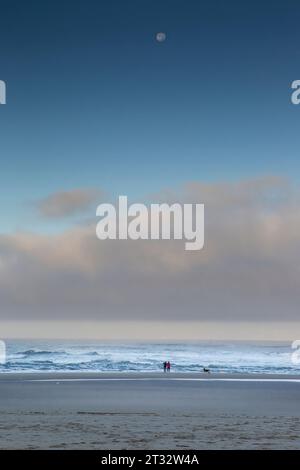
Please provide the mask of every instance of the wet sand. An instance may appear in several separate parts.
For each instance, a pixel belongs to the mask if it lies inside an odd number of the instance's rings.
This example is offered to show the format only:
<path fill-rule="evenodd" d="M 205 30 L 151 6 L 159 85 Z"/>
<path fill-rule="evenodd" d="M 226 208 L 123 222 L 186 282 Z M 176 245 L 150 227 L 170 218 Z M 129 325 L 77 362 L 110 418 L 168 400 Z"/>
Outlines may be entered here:
<path fill-rule="evenodd" d="M 108 374 L 68 373 L 0 374 L 0 449 L 238 449 L 300 449 L 300 376 L 248 375 L 171 374 L 112 373 Z"/>

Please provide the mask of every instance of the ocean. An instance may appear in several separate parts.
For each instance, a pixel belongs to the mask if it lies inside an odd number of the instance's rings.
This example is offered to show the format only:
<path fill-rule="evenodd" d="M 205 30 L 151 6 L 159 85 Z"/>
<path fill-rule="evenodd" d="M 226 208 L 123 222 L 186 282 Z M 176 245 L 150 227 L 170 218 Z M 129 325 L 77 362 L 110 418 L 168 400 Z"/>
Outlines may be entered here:
<path fill-rule="evenodd" d="M 212 372 L 225 373 L 244 373 L 295 374 L 300 373 L 300 365 L 293 365 L 291 344 L 281 343 L 246 343 L 236 342 L 232 343 L 210 342 L 186 343 L 170 343 L 110 344 L 101 342 L 73 341 L 33 341 L 7 340 L 6 345 L 6 362 L 0 365 L 0 372 L 72 372 L 76 371 L 97 372 L 154 372 L 162 370 L 163 361 L 170 361 L 172 370 L 178 372 L 199 372 L 204 367 L 208 367 Z"/>

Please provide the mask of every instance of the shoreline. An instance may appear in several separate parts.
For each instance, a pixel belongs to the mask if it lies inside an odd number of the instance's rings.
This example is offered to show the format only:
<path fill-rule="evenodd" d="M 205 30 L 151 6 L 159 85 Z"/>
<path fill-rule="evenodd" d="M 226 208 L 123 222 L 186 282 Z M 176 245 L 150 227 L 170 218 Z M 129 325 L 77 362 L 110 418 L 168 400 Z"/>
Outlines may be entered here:
<path fill-rule="evenodd" d="M 36 372 L 29 372 L 0 372 L 0 381 L 50 381 L 91 381 L 112 380 L 124 381 L 128 380 L 137 381 L 167 380 L 198 381 L 215 381 L 213 382 L 236 381 L 261 381 L 272 382 L 276 381 L 281 382 L 300 382 L 300 374 L 293 374 L 253 373 L 218 373 L 172 372 L 168 373 L 158 372 L 141 372 L 137 371 L 115 372 L 87 372 L 81 371 L 75 372 L 71 371 L 57 372 L 42 371 Z"/>

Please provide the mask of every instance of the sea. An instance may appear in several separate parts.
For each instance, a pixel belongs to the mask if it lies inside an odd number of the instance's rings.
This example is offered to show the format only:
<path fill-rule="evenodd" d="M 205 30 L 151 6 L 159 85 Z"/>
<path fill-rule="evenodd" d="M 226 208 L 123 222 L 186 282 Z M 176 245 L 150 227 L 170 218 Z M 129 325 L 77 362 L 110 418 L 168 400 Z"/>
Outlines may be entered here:
<path fill-rule="evenodd" d="M 300 364 L 293 364 L 292 355 L 293 351 L 289 343 L 223 342 L 171 343 L 108 343 L 93 341 L 65 341 L 7 340 L 6 345 L 6 361 L 0 365 L 0 372 L 73 372 L 77 371 L 94 372 L 153 372 L 162 371 L 163 361 L 170 361 L 172 371 L 179 372 L 200 372 L 205 367 L 209 368 L 211 372 L 224 373 L 238 373 L 287 374 L 298 374 L 300 370 Z"/>

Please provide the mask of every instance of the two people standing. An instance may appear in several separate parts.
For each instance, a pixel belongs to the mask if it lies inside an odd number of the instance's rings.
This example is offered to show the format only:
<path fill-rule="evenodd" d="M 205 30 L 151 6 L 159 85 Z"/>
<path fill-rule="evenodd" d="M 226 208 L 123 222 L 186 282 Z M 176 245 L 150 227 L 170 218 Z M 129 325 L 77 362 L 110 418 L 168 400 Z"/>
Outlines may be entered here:
<path fill-rule="evenodd" d="M 169 361 L 165 361 L 163 364 L 164 372 L 170 372 L 171 366 L 170 362 Z"/>

